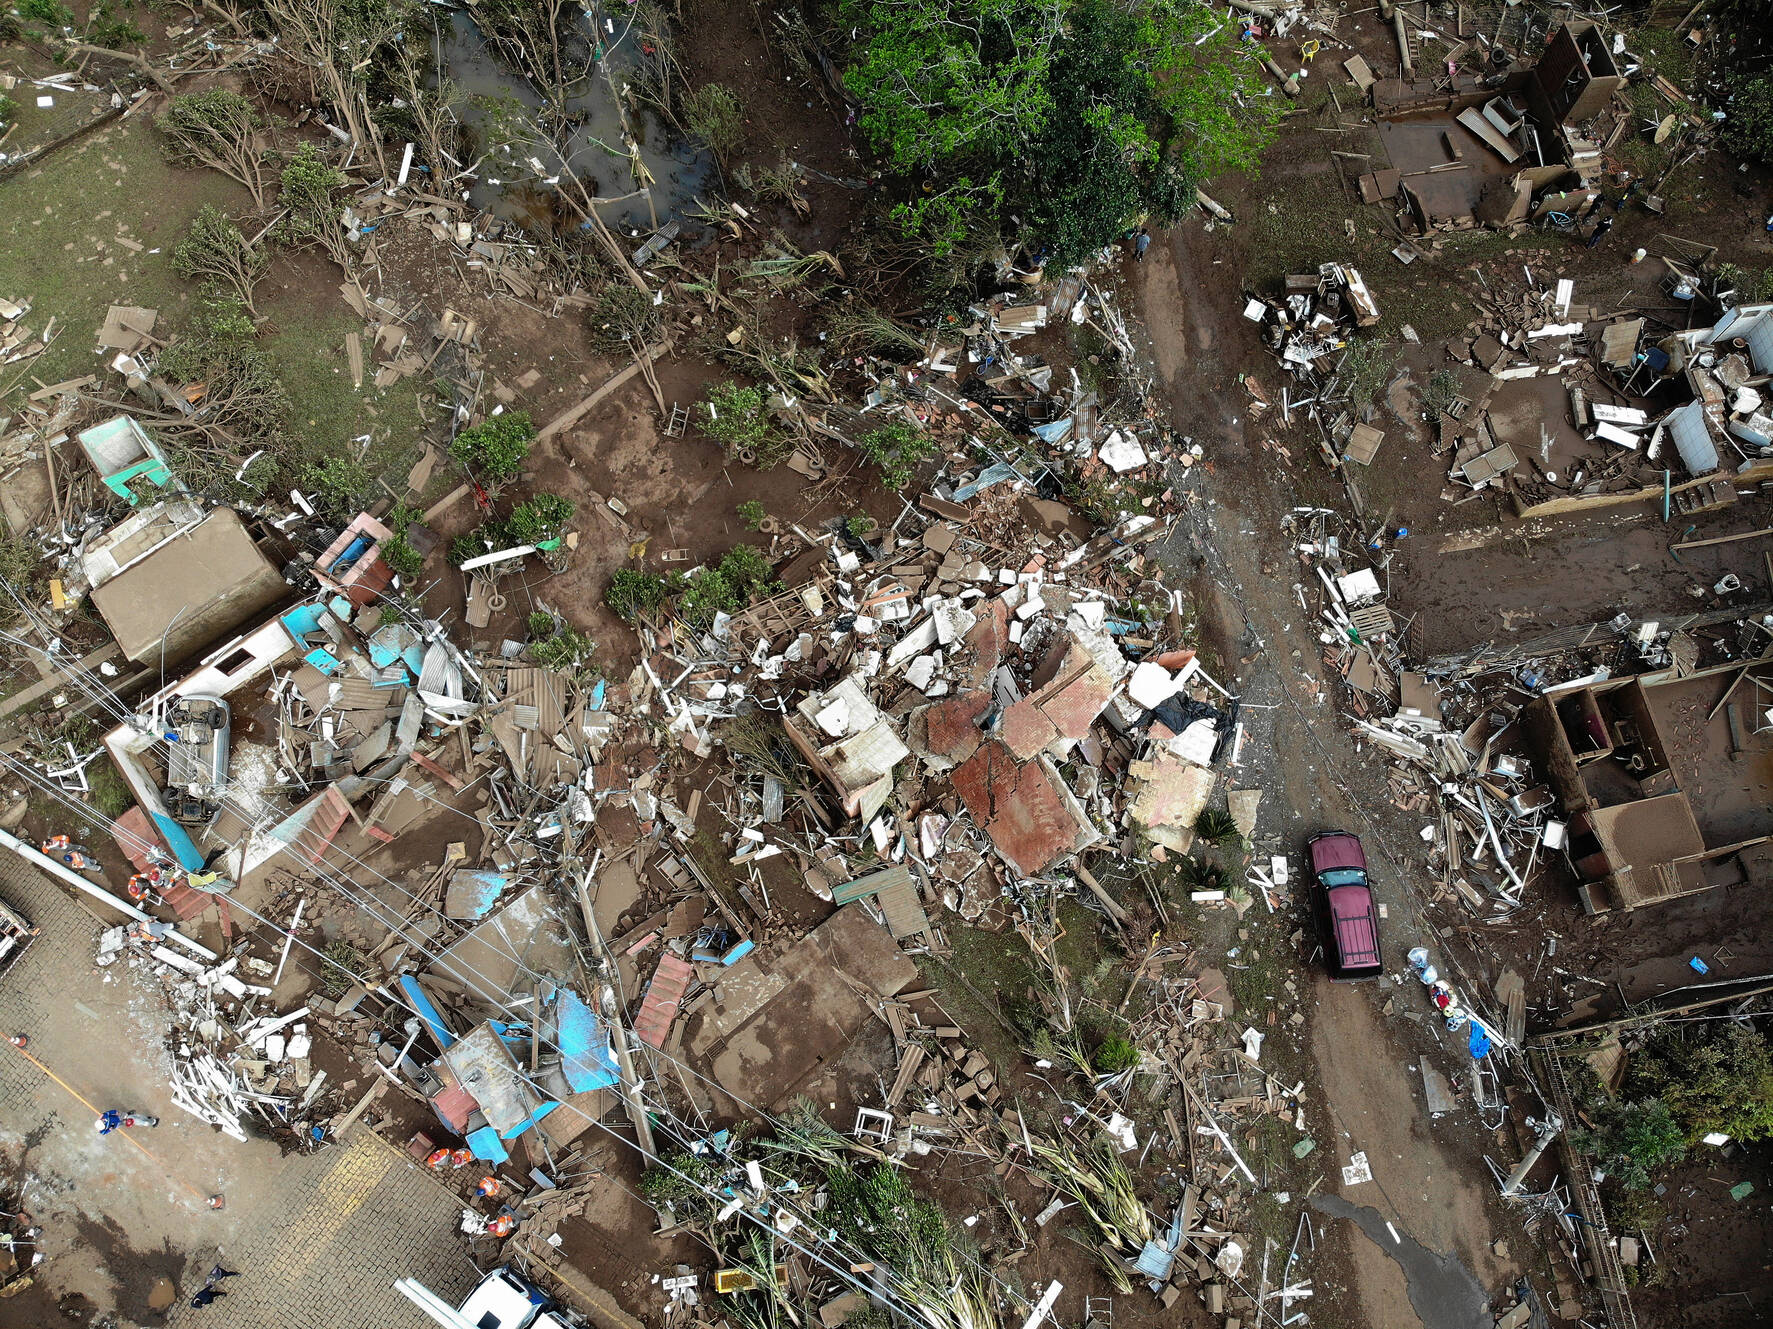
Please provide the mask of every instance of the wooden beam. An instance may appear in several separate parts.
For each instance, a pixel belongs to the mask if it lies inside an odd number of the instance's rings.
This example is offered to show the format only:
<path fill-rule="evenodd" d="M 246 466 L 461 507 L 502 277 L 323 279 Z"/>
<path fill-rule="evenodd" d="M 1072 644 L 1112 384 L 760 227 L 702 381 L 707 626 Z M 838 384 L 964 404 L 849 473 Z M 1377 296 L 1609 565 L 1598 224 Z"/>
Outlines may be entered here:
<path fill-rule="evenodd" d="M 1755 530 L 1740 532 L 1722 536 L 1695 540 L 1684 540 L 1670 545 L 1671 549 L 1691 549 L 1712 546 L 1773 535 L 1773 526 Z"/>

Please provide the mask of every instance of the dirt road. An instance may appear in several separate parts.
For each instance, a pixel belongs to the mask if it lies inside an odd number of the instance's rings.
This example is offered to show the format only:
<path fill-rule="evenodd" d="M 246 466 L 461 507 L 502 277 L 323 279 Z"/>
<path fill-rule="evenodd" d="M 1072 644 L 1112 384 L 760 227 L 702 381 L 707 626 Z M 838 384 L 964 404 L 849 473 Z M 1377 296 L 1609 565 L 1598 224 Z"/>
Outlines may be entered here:
<path fill-rule="evenodd" d="M 1249 733 L 1245 761 L 1233 782 L 1264 789 L 1262 835 L 1277 835 L 1296 863 L 1305 836 L 1335 824 L 1363 835 L 1386 909 L 1385 941 L 1395 969 L 1405 949 L 1435 940 L 1416 909 L 1417 898 L 1385 843 L 1413 831 L 1381 824 L 1372 809 L 1396 813 L 1378 792 L 1377 766 L 1357 754 L 1330 707 L 1312 699 L 1320 646 L 1292 594 L 1299 571 L 1277 523 L 1293 505 L 1339 503 L 1337 481 L 1313 456 L 1286 471 L 1260 441 L 1236 375 L 1248 371 L 1273 381 L 1275 368 L 1240 315 L 1239 266 L 1226 239 L 1185 225 L 1152 246 L 1145 263 L 1129 268 L 1173 426 L 1203 444 L 1211 474 L 1196 492 L 1171 556 L 1195 574 L 1208 641 L 1237 680 Z M 1438 1046 L 1428 1021 L 1415 1022 L 1421 995 L 1387 985 L 1331 985 L 1318 970 L 1309 1045 L 1317 1072 L 1308 1113 L 1321 1146 L 1335 1151 L 1332 1181 L 1356 1151 L 1367 1154 L 1374 1180 L 1340 1188 L 1343 1201 L 1373 1214 L 1315 1219 L 1348 1258 L 1313 1260 L 1320 1279 L 1351 1269 L 1353 1285 L 1339 1303 L 1348 1320 L 1382 1329 L 1429 1324 L 1441 1329 L 1490 1324 L 1484 1301 L 1513 1279 L 1515 1268 L 1492 1252 L 1494 1188 L 1479 1155 L 1494 1143 L 1467 1109 L 1431 1122 L 1423 1098 L 1422 1065 L 1455 1075 L 1467 1064 L 1461 1046 Z M 1394 996 L 1396 1016 L 1381 1014 Z"/>

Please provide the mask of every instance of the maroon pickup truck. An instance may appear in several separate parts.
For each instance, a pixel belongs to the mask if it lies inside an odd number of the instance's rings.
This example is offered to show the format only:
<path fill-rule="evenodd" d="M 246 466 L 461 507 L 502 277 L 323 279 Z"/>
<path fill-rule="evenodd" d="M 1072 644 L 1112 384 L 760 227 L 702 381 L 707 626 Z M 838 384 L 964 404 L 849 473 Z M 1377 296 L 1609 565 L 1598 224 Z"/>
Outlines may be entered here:
<path fill-rule="evenodd" d="M 1351 833 L 1331 830 L 1312 837 L 1307 845 L 1314 882 L 1313 902 L 1319 921 L 1328 967 L 1333 980 L 1356 980 L 1377 977 L 1383 970 L 1378 931 L 1378 912 L 1368 878 L 1366 860 L 1359 839 Z"/>

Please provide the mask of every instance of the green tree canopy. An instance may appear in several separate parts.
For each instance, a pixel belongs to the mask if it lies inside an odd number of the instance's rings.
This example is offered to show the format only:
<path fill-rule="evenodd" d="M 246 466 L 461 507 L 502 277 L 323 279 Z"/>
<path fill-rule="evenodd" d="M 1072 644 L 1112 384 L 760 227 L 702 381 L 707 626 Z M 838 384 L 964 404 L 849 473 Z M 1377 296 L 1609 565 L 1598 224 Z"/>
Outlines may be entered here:
<path fill-rule="evenodd" d="M 1773 1136 L 1773 1054 L 1765 1037 L 1752 1025 L 1733 1023 L 1701 1035 L 1673 1030 L 1661 1032 L 1631 1061 L 1626 1089 L 1633 1098 L 1653 1094 L 1666 1103 L 1690 1142 L 1710 1132 L 1719 1131 L 1741 1140 L 1756 1140 Z"/>
<path fill-rule="evenodd" d="M 845 82 L 860 104 L 859 126 L 893 172 L 909 178 L 910 197 L 895 210 L 901 225 L 940 252 L 955 245 L 977 220 L 1012 213 L 1029 221 L 1056 261 L 1073 262 L 1111 240 L 1142 214 L 1169 221 L 1192 202 L 1194 181 L 1254 165 L 1279 113 L 1250 52 L 1238 45 L 1233 29 L 1200 0 L 835 0 L 837 18 L 859 34 L 850 53 Z"/>

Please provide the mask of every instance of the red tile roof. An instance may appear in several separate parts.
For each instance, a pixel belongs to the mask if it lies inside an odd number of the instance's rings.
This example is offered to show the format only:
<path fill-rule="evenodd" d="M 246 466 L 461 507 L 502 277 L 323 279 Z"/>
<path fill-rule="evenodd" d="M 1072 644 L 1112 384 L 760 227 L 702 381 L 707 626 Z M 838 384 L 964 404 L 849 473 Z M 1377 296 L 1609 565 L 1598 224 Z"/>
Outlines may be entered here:
<path fill-rule="evenodd" d="M 693 965 L 668 952 L 661 959 L 644 995 L 639 1013 L 634 1021 L 634 1031 L 640 1040 L 657 1049 L 663 1047 L 684 997 L 695 974 Z"/>
<path fill-rule="evenodd" d="M 1035 875 L 1099 838 L 1050 760 L 1043 756 L 1027 762 L 1018 762 L 1003 741 L 990 740 L 952 773 L 953 785 L 974 818 L 990 837 L 999 852 L 1021 876 Z"/>
<path fill-rule="evenodd" d="M 983 738 L 977 722 L 991 704 L 991 694 L 987 691 L 970 691 L 956 694 L 933 703 L 924 712 L 926 731 L 925 742 L 929 753 L 957 763 L 963 761 L 975 752 Z"/>

